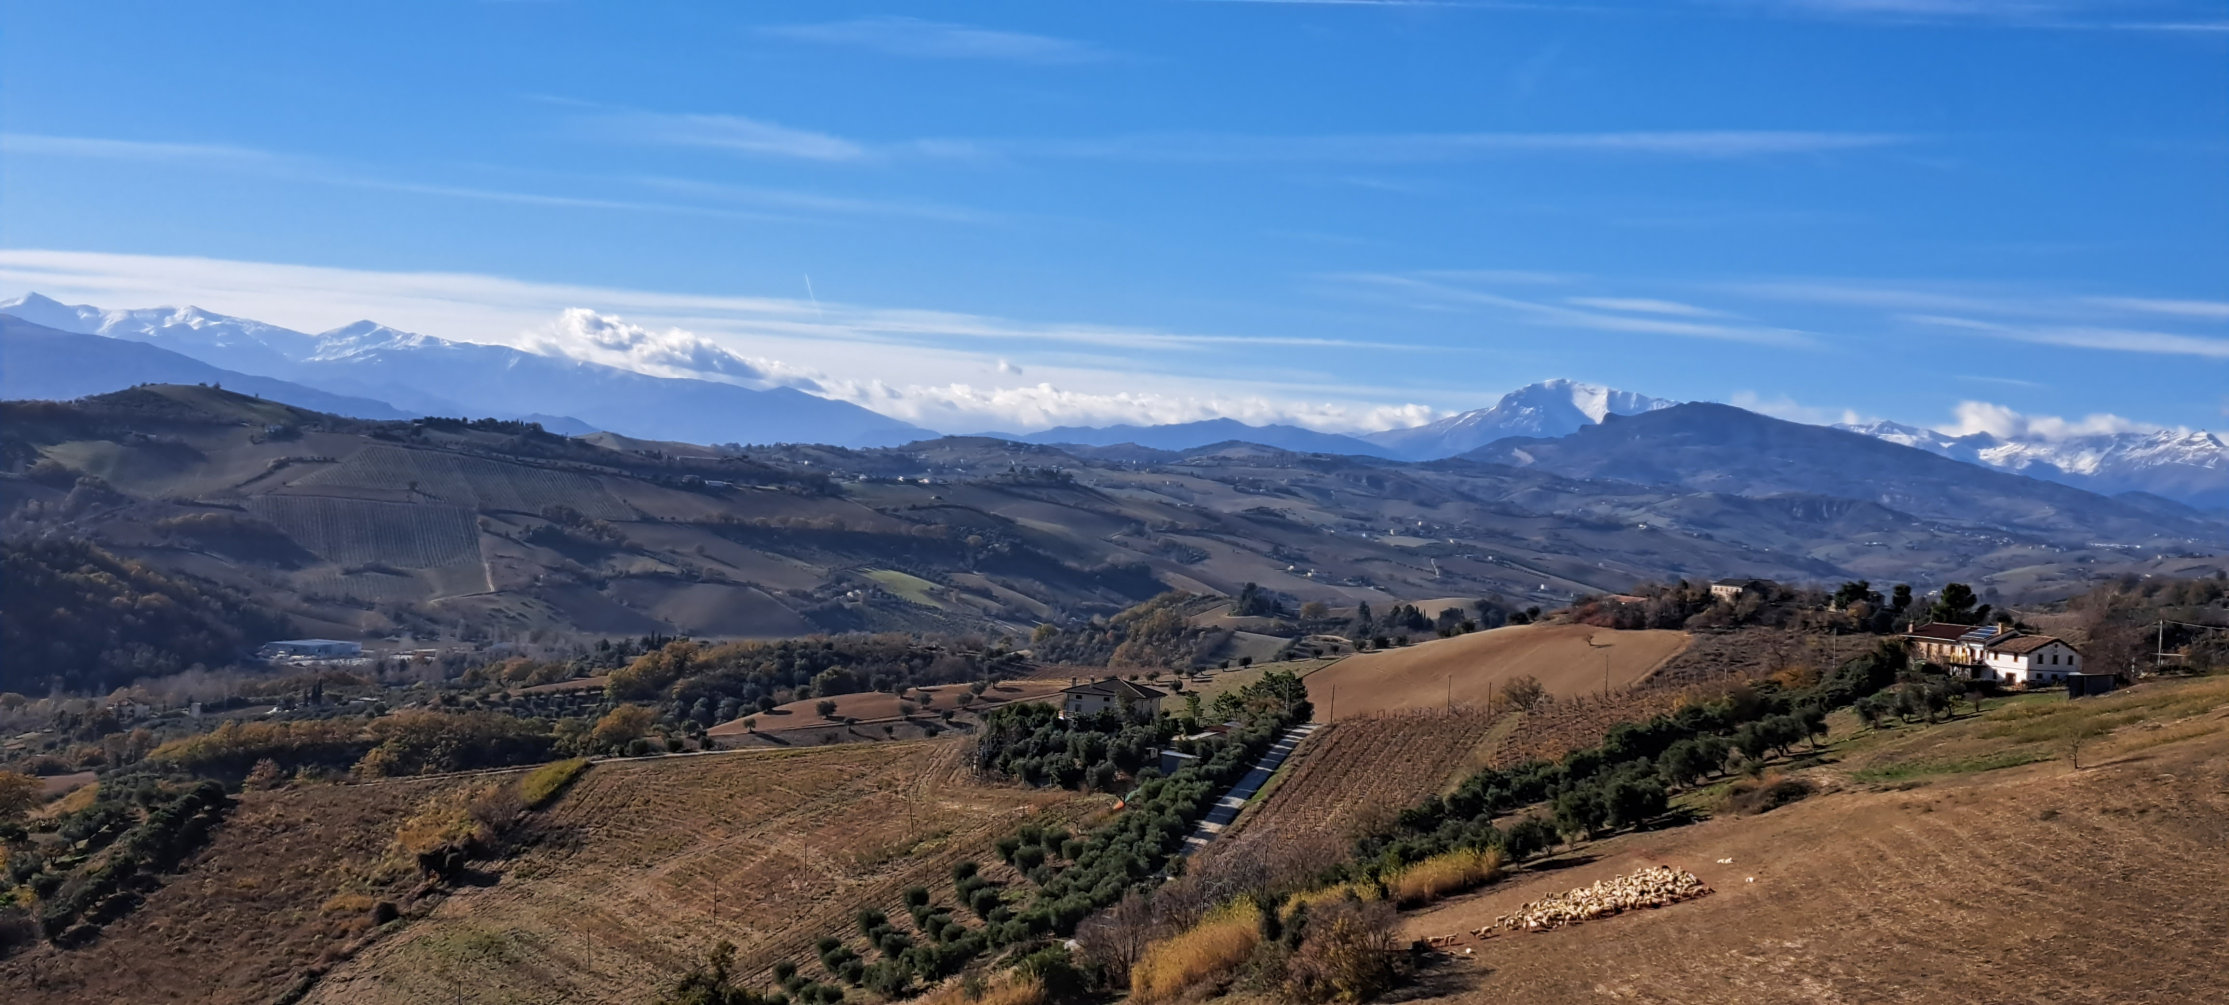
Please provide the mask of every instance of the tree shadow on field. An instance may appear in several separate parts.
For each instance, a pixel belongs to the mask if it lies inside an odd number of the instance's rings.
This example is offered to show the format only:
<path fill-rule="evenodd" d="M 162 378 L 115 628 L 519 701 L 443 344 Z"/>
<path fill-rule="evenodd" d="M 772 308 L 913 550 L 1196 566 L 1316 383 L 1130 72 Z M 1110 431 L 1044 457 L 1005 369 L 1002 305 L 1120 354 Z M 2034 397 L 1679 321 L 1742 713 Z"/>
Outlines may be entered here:
<path fill-rule="evenodd" d="M 1477 959 L 1448 956 L 1435 951 L 1420 958 L 1414 972 L 1397 987 L 1374 1000 L 1381 1002 L 1393 1003 L 1447 998 L 1474 990 L 1496 971 Z"/>
<path fill-rule="evenodd" d="M 1575 867 L 1587 865 L 1599 860 L 1600 856 L 1590 853 L 1573 853 L 1530 862 L 1525 865 L 1526 871 L 1540 873 L 1555 872 Z"/>

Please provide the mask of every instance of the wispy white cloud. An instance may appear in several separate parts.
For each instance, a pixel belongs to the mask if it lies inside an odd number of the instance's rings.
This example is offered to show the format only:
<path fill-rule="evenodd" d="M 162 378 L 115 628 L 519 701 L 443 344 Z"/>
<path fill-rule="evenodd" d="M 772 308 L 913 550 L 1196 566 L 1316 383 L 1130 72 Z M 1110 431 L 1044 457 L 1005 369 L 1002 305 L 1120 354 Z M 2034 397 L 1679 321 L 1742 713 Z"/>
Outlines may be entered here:
<path fill-rule="evenodd" d="M 690 376 L 756 386 L 791 386 L 948 431 L 1025 430 L 1075 423 L 1184 421 L 1221 416 L 1345 431 L 1382 428 L 1439 417 L 1437 408 L 1400 400 L 1401 391 L 1353 384 L 1340 369 L 1341 352 L 1404 348 L 1395 343 L 1296 336 L 1193 333 L 1104 325 L 1028 321 L 949 311 L 863 306 L 830 300 L 703 294 L 544 283 L 473 274 L 387 272 L 197 258 L 0 249 L 0 292 L 38 291 L 68 301 L 111 307 L 185 303 L 312 332 L 362 317 L 443 338 L 517 346 L 668 376 Z M 1288 370 L 1267 370 L 1260 361 L 1273 359 Z"/>
<path fill-rule="evenodd" d="M 853 197 L 758 186 L 752 186 L 659 176 L 636 179 L 645 187 L 678 195 L 811 214 L 827 214 L 874 217 L 901 217 L 955 223 L 980 223 L 996 218 L 994 214 L 970 208 L 930 202 Z"/>
<path fill-rule="evenodd" d="M 696 201 L 682 202 L 603 195 L 575 195 L 401 179 L 383 175 L 367 166 L 333 159 L 223 144 L 170 142 L 0 133 L 0 154 L 10 155 L 196 165 L 297 182 L 516 205 L 661 214 L 736 221 L 796 220 L 837 216 L 899 217 L 951 223 L 980 223 L 995 218 L 983 211 L 935 203 L 845 196 L 759 186 L 746 186 L 661 176 L 626 179 L 566 178 L 571 184 L 646 189 Z"/>
<path fill-rule="evenodd" d="M 2182 0 L 1925 0 L 1700 0 L 1704 6 L 1719 12 L 1751 11 L 1801 17 L 1827 18 L 1872 24 L 1917 26 L 1972 24 L 2031 29 L 2131 31 L 2172 33 L 2229 31 L 2229 21 L 2220 20 L 2219 5 Z"/>
<path fill-rule="evenodd" d="M 1750 390 L 1739 390 L 1731 396 L 1728 403 L 1740 408 L 1794 422 L 1818 425 L 1849 424 L 1854 425 L 1873 421 L 1854 410 L 1805 405 L 1784 394 L 1765 394 Z"/>
<path fill-rule="evenodd" d="M 2166 355 L 2183 355 L 2214 359 L 2229 359 L 2229 339 L 2164 332 L 2122 328 L 2009 324 L 1972 318 L 1938 315 L 1901 315 L 1899 319 L 1915 323 L 1968 332 L 1993 338 L 2043 345 L 2108 351 Z"/>
<path fill-rule="evenodd" d="M 1185 163 L 1223 163 L 1259 161 L 1376 164 L 1448 162 L 1500 156 L 1537 155 L 1631 156 L 1717 159 L 1818 154 L 1886 147 L 1910 142 L 1911 137 L 1881 133 L 1751 130 L 1671 130 L 1618 132 L 1474 132 L 1306 135 L 1294 136 L 1228 133 L 1159 133 L 1093 138 L 1010 140 L 975 139 L 931 141 L 915 149 L 952 156 L 1095 159 Z"/>
<path fill-rule="evenodd" d="M 248 166 L 272 169 L 303 164 L 305 160 L 249 147 L 216 143 L 152 141 L 20 133 L 0 133 L 0 153 L 15 156 L 36 156 L 197 164 L 235 167 Z"/>
<path fill-rule="evenodd" d="M 940 59 L 984 60 L 1039 64 L 1072 64 L 1106 59 L 1108 54 L 1093 45 L 1057 37 L 947 23 L 902 16 L 878 16 L 822 23 L 772 26 L 759 29 L 762 35 L 799 41 L 860 48 L 897 56 Z"/>
<path fill-rule="evenodd" d="M 1703 318 L 1719 318 L 1732 316 L 1726 312 L 1675 301 L 1650 298 L 1616 297 L 1569 297 L 1564 301 L 1575 306 L 1614 311 Z"/>
<path fill-rule="evenodd" d="M 2169 299 L 2126 297 L 2087 297 L 2087 302 L 2108 309 L 2211 321 L 2229 321 L 2229 302 L 2191 299 Z"/>
<path fill-rule="evenodd" d="M 734 114 L 657 112 L 639 109 L 612 108 L 594 112 L 579 121 L 583 129 L 599 137 L 657 145 L 712 149 L 746 156 L 828 162 L 862 161 L 871 153 L 862 143 L 826 133 L 789 127 L 764 120 Z"/>
<path fill-rule="evenodd" d="M 1657 335 L 1739 342 L 1785 348 L 1813 347 L 1815 341 L 1804 332 L 1786 328 L 1644 316 L 1612 310 L 1591 310 L 1510 296 L 1474 286 L 1458 286 L 1408 275 L 1376 273 L 1356 273 L 1330 277 L 1363 288 L 1396 295 L 1413 306 L 1435 309 L 1462 307 L 1494 309 L 1545 326 L 1645 335 Z"/>

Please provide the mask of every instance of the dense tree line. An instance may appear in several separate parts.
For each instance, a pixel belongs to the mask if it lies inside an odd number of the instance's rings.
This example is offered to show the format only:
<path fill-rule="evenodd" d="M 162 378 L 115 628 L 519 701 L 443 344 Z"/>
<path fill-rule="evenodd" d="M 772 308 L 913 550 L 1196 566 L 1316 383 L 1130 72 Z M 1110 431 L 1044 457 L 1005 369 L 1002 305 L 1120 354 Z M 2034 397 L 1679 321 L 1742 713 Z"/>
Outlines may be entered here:
<path fill-rule="evenodd" d="M 219 588 L 157 571 L 79 540 L 44 539 L 0 543 L 0 653 L 0 690 L 37 694 L 55 688 L 71 691 L 104 691 L 140 678 L 171 674 L 198 665 L 217 667 L 238 663 L 257 643 L 290 634 L 287 623 Z"/>
<path fill-rule="evenodd" d="M 1368 877 L 1457 848 L 1495 848 L 1515 862 L 1551 845 L 1557 837 L 1575 838 L 1637 825 L 1663 813 L 1669 792 L 1722 770 L 1732 750 L 1756 759 L 1824 733 L 1826 712 L 1859 702 L 1893 685 L 1909 666 L 1902 645 L 1887 643 L 1845 664 L 1811 687 L 1784 691 L 1769 683 L 1637 723 L 1624 723 L 1610 729 L 1600 745 L 1571 752 L 1558 762 L 1541 761 L 1479 771 L 1444 797 L 1433 797 L 1400 813 L 1390 828 L 1359 842 L 1353 871 Z M 1525 817 L 1504 829 L 1495 827 L 1494 819 L 1535 803 L 1549 803 L 1550 815 Z"/>
<path fill-rule="evenodd" d="M 986 714 L 975 741 L 975 760 L 978 770 L 1033 786 L 1047 785 L 1110 792 L 1123 776 L 1136 776 L 1148 763 L 1157 748 L 1176 734 L 1177 720 L 1165 717 L 1142 723 L 1112 710 L 1090 717 L 1063 718 L 1052 705 L 1033 702 L 1004 705 Z"/>
<path fill-rule="evenodd" d="M 930 890 L 906 890 L 903 900 L 919 938 L 900 933 L 880 910 L 863 910 L 857 920 L 872 959 L 836 935 L 825 936 L 814 946 L 827 981 L 813 981 L 787 962 L 775 969 L 775 980 L 792 1000 L 841 992 L 841 985 L 861 986 L 885 997 L 903 997 L 923 982 L 941 981 L 989 952 L 1012 950 L 1022 969 L 1051 986 L 1073 987 L 1081 983 L 1065 952 L 1051 940 L 1068 937 L 1087 916 L 1155 885 L 1196 823 L 1225 788 L 1243 774 L 1284 731 L 1313 715 L 1302 684 L 1292 673 L 1273 673 L 1237 692 L 1240 727 L 1194 747 L 1199 759 L 1164 778 L 1151 766 L 1139 771 L 1139 784 L 1125 795 L 1123 809 L 1112 821 L 1083 836 L 1028 823 L 996 844 L 1000 857 L 1022 874 L 1028 888 L 993 883 L 972 860 L 954 865 L 952 897 L 974 922 L 970 924 L 934 904 Z M 708 985 L 715 969 L 707 964 L 683 979 L 693 989 Z M 734 998 L 690 997 L 690 1001 L 764 1001 L 736 994 Z M 1032 712 L 1013 723 L 1036 721 Z"/>
<path fill-rule="evenodd" d="M 987 653 L 981 639 L 956 639 L 943 644 L 923 642 L 903 633 L 873 635 L 829 636 L 710 645 L 687 639 L 672 641 L 638 656 L 610 674 L 605 693 L 611 701 L 664 700 L 674 717 L 707 725 L 766 710 L 788 701 L 866 691 L 901 692 L 915 687 L 987 679 L 1015 658 L 995 651 Z"/>
<path fill-rule="evenodd" d="M 1066 628 L 1042 625 L 1032 639 L 1032 653 L 1039 662 L 1099 666 L 1188 666 L 1202 657 L 1209 642 L 1219 640 L 1214 634 L 1192 626 L 1188 619 L 1192 607 L 1203 598 L 1171 590 L 1105 619 Z"/>

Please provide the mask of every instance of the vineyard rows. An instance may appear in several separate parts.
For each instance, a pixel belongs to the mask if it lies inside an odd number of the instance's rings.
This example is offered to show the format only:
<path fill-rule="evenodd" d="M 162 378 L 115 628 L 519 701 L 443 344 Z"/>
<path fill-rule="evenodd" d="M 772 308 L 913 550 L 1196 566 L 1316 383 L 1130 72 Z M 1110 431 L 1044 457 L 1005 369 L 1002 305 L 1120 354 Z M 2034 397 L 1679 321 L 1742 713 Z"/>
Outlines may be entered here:
<path fill-rule="evenodd" d="M 248 501 L 250 511 L 276 525 L 298 544 L 327 560 L 343 564 L 382 563 L 402 568 L 422 569 L 481 562 L 475 515 L 462 507 L 380 502 L 312 496 L 257 496 Z"/>
<path fill-rule="evenodd" d="M 447 453 L 373 445 L 293 483 L 300 486 L 362 491 L 391 491 L 416 485 L 416 493 L 451 504 L 479 510 L 540 513 L 547 507 L 563 504 L 595 519 L 628 520 L 636 515 L 594 479 L 583 475 Z"/>
<path fill-rule="evenodd" d="M 1452 712 L 1429 711 L 1342 720 L 1323 730 L 1303 746 L 1288 769 L 1290 773 L 1243 826 L 1250 847 L 1302 848 L 1329 841 L 1346 848 L 1364 827 L 1440 791 L 1480 765 L 1470 756 L 1490 731 L 1495 717 L 1481 710 L 1459 708 Z"/>

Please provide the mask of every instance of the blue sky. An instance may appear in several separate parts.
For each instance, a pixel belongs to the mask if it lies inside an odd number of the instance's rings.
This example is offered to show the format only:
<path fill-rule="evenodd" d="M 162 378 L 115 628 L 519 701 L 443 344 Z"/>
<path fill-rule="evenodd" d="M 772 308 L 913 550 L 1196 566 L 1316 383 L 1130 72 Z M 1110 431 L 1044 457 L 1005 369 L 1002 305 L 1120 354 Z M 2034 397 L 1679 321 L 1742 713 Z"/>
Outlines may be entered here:
<path fill-rule="evenodd" d="M 1228 415 L 1333 428 L 1380 427 L 1480 405 L 1522 382 L 1561 375 L 1673 398 L 1727 400 L 1814 421 L 1864 416 L 1943 426 L 1975 401 L 2030 415 L 2219 429 L 2229 425 L 2229 4 L 1940 0 L 1555 4 L 1183 3 L 853 5 L 5 3 L 0 55 L 0 296 L 30 289 L 111 308 L 185 302 L 315 331 L 366 317 L 444 337 L 529 344 L 705 338 L 758 362 L 769 381 L 803 384 L 948 431 Z M 567 307 L 605 315 L 585 334 Z"/>

